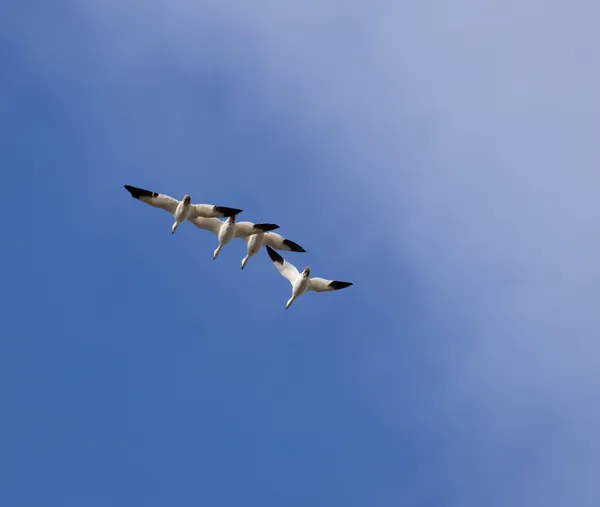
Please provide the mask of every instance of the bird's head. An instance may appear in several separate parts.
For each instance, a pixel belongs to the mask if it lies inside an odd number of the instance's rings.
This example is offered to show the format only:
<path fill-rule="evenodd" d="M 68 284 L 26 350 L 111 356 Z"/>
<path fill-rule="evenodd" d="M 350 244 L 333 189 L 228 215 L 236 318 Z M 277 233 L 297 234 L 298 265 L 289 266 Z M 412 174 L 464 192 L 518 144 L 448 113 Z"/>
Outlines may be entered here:
<path fill-rule="evenodd" d="M 183 202 L 186 204 L 190 204 L 191 202 L 191 196 L 189 195 L 185 195 L 183 198 Z"/>
<path fill-rule="evenodd" d="M 310 267 L 306 267 L 303 271 L 302 275 L 306 278 L 307 277 L 309 277 L 311 272 L 311 268 Z"/>

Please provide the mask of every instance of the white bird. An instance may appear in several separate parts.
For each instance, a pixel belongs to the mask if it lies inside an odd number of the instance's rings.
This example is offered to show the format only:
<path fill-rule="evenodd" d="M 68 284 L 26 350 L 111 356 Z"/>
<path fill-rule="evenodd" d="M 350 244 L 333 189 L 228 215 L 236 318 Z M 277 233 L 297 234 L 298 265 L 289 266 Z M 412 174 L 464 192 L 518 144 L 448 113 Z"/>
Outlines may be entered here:
<path fill-rule="evenodd" d="M 219 244 L 213 254 L 213 261 L 218 256 L 222 248 L 227 244 L 235 237 L 247 239 L 256 235 L 264 235 L 265 232 L 277 229 L 280 225 L 265 223 L 256 224 L 249 222 L 242 222 L 236 223 L 236 216 L 231 216 L 225 222 L 216 218 L 189 218 L 188 220 L 201 229 L 208 230 L 218 236 Z"/>
<path fill-rule="evenodd" d="M 284 238 L 279 234 L 271 232 L 261 233 L 263 232 L 242 238 L 247 242 L 247 255 L 242 259 L 241 269 L 243 269 L 250 258 L 256 254 L 264 246 L 269 246 L 276 250 L 280 250 L 298 252 L 307 252 L 304 248 L 292 241 Z"/>
<path fill-rule="evenodd" d="M 123 185 L 133 197 L 152 206 L 166 210 L 174 215 L 175 221 L 172 227 L 172 234 L 174 234 L 180 224 L 189 218 L 203 217 L 207 218 L 214 217 L 230 217 L 238 214 L 243 211 L 240 209 L 204 204 L 191 204 L 191 195 L 185 195 L 181 202 L 169 196 L 128 185 Z"/>
<path fill-rule="evenodd" d="M 281 274 L 283 276 L 289 280 L 292 285 L 292 297 L 287 301 L 286 310 L 291 306 L 294 301 L 307 291 L 325 292 L 343 289 L 354 284 L 350 282 L 336 281 L 316 277 L 312 278 L 310 276 L 311 269 L 307 266 L 300 274 L 295 266 L 288 262 L 280 255 L 268 246 L 266 248 L 271 259 Z"/>

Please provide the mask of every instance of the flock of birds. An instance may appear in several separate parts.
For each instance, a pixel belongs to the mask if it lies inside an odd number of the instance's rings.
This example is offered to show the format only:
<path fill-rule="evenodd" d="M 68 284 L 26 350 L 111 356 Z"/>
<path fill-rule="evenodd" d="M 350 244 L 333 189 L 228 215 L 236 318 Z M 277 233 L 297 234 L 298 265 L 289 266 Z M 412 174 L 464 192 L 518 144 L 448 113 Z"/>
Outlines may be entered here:
<path fill-rule="evenodd" d="M 236 216 L 243 210 L 234 208 L 204 204 L 192 204 L 190 195 L 185 195 L 181 201 L 166 195 L 131 186 L 125 185 L 132 197 L 147 204 L 167 211 L 173 214 L 175 221 L 172 226 L 172 234 L 174 234 L 182 222 L 189 221 L 199 228 L 213 232 L 218 238 L 219 243 L 213 254 L 213 260 L 217 258 L 223 247 L 234 238 L 242 238 L 247 243 L 247 255 L 242 259 L 241 268 L 244 269 L 250 258 L 256 254 L 265 246 L 269 256 L 282 276 L 289 280 L 292 285 L 292 297 L 287 301 L 286 311 L 294 301 L 307 291 L 324 292 L 337 290 L 349 287 L 352 283 L 325 279 L 316 277 L 310 277 L 311 270 L 308 266 L 300 273 L 296 267 L 281 256 L 275 250 L 298 252 L 307 252 L 300 245 L 271 231 L 279 228 L 277 224 L 263 223 L 255 224 L 251 222 L 236 222 Z"/>

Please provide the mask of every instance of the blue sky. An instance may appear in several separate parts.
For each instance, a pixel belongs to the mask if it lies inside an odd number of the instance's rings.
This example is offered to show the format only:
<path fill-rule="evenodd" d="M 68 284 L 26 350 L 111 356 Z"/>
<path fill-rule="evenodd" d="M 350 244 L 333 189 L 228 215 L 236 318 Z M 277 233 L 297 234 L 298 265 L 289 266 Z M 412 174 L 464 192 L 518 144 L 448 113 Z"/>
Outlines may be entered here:
<path fill-rule="evenodd" d="M 32 2 L 0 6 L 0 161 L 4 170 L 4 280 L 0 366 L 0 503 L 13 506 L 146 505 L 245 505 L 596 506 L 600 500 L 596 476 L 600 453 L 598 396 L 600 389 L 598 226 L 600 89 L 598 6 L 591 2 L 431 2 L 405 5 L 389 2 L 292 2 L 95 1 Z M 282 233 L 309 251 L 287 257 L 301 268 L 310 264 L 315 274 L 355 282 L 353 288 L 332 294 L 309 294 L 284 311 L 290 288 L 263 252 L 240 271 L 244 243 L 230 244 L 213 263 L 215 237 L 188 224 L 170 236 L 171 217 L 131 199 L 123 183 L 243 209 L 243 219 L 280 223 Z"/>

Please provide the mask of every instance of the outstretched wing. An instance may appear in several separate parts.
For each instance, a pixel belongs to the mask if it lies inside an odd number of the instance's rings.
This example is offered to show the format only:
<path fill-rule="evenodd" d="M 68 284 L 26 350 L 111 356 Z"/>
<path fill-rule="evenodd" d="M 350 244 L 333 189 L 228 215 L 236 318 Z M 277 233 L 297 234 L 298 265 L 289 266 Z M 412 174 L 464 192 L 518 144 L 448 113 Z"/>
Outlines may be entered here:
<path fill-rule="evenodd" d="M 195 217 L 193 218 L 188 218 L 189 221 L 199 228 L 213 232 L 218 237 L 222 224 L 225 223 L 217 218 L 207 218 Z"/>
<path fill-rule="evenodd" d="M 279 250 L 298 252 L 307 252 L 304 248 L 292 241 L 284 238 L 280 235 L 276 233 L 269 233 L 265 235 L 263 241 L 265 245 L 268 245 L 274 249 Z"/>
<path fill-rule="evenodd" d="M 263 223 L 255 224 L 251 222 L 237 222 L 235 230 L 235 237 L 240 238 L 246 238 L 257 233 L 262 232 L 270 231 L 279 228 L 279 226 L 275 224 L 271 224 Z"/>
<path fill-rule="evenodd" d="M 300 275 L 296 267 L 287 261 L 280 255 L 268 246 L 266 248 L 269 256 L 281 274 L 283 276 L 289 280 L 293 285 L 296 280 Z"/>
<path fill-rule="evenodd" d="M 338 290 L 354 285 L 350 282 L 334 281 L 316 277 L 314 278 L 310 278 L 308 286 L 306 290 L 311 291 L 322 292 Z"/>
<path fill-rule="evenodd" d="M 241 209 L 218 206 L 206 204 L 196 204 L 191 207 L 190 217 L 193 218 L 197 217 L 204 218 L 220 218 L 234 216 L 238 214 L 243 211 Z"/>
<path fill-rule="evenodd" d="M 128 185 L 123 186 L 129 191 L 133 198 L 134 198 L 155 207 L 163 209 L 173 214 L 176 211 L 179 201 L 171 197 L 166 195 L 135 187 Z"/>

